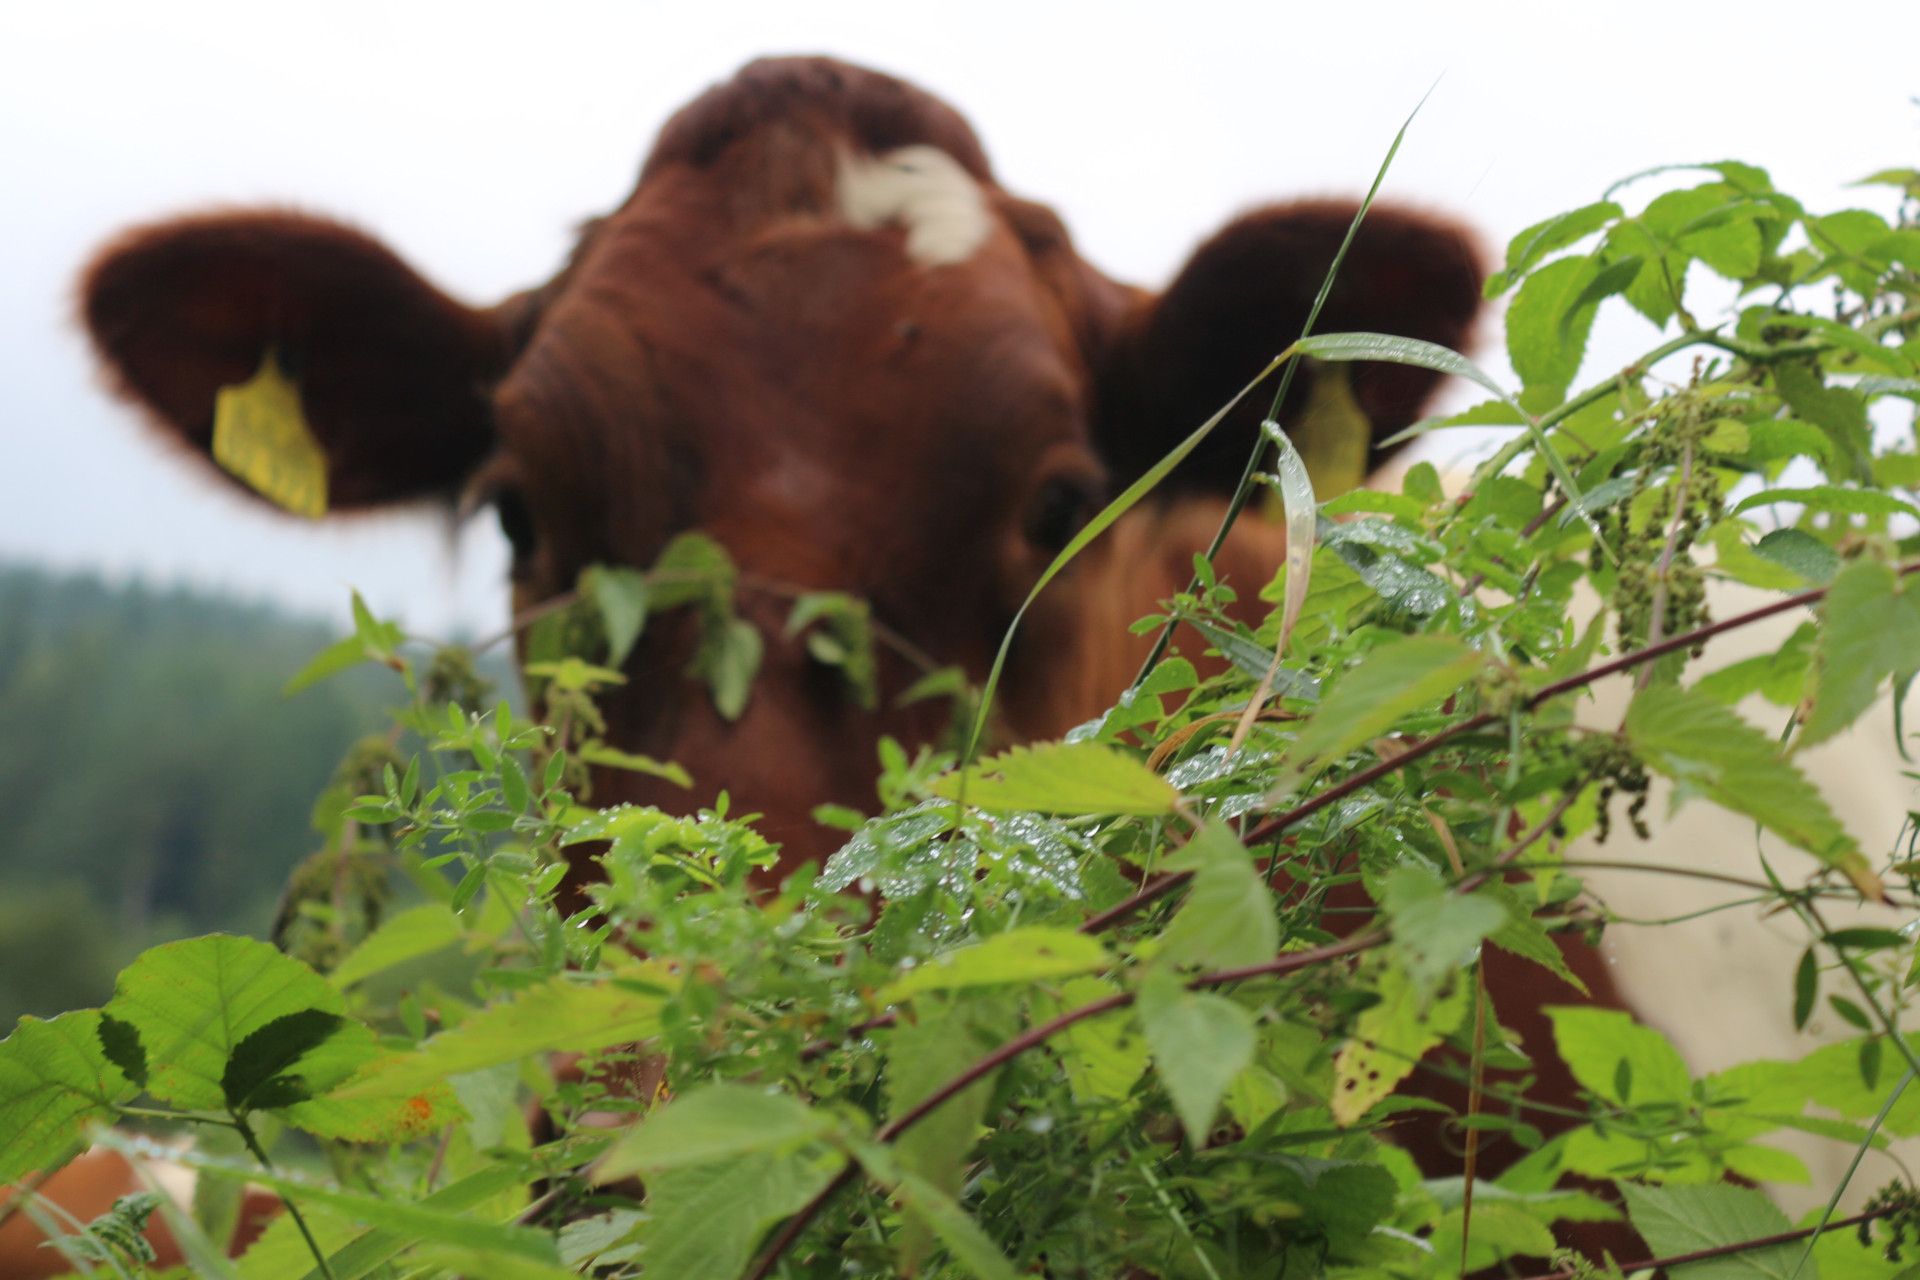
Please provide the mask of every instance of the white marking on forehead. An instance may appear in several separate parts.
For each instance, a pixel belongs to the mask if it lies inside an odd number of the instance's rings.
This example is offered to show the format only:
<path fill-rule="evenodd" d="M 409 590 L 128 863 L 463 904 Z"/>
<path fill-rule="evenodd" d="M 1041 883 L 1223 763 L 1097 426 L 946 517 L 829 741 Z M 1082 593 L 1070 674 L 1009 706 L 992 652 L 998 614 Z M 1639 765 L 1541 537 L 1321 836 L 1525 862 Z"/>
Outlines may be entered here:
<path fill-rule="evenodd" d="M 878 156 L 842 156 L 838 181 L 838 195 L 843 214 L 856 228 L 873 229 L 895 221 L 907 230 L 906 248 L 910 257 L 924 265 L 945 265 L 964 261 L 976 251 L 990 230 L 986 205 L 977 183 L 951 155 L 931 145 L 913 145 Z"/>

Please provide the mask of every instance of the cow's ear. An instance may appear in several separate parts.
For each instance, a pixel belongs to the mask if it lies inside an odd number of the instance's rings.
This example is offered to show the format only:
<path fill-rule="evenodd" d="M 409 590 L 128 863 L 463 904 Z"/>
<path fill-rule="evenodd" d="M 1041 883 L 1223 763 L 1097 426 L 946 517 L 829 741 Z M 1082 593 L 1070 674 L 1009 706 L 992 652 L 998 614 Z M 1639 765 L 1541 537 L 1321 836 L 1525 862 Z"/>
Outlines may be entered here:
<path fill-rule="evenodd" d="M 217 392 L 253 377 L 270 350 L 297 385 L 307 422 L 326 459 L 328 502 L 337 509 L 365 508 L 456 489 L 490 446 L 487 392 L 507 364 L 507 326 L 496 313 L 462 306 L 428 283 L 385 247 L 354 229 L 311 216 L 279 211 L 214 215 L 171 221 L 132 231 L 100 253 L 82 280 L 81 302 L 85 324 L 119 391 L 148 409 L 166 432 L 209 458 Z"/>
<path fill-rule="evenodd" d="M 1136 476 L 1224 404 L 1297 337 L 1356 209 L 1349 203 L 1311 202 L 1261 208 L 1237 219 L 1201 246 L 1164 294 L 1140 301 L 1119 328 L 1102 363 L 1098 399 L 1098 440 L 1117 476 Z M 1360 227 L 1315 332 L 1370 331 L 1420 338 L 1460 350 L 1467 343 L 1481 302 L 1482 263 L 1473 235 L 1459 225 L 1427 215 L 1375 206 Z M 1366 457 L 1369 472 L 1393 452 L 1378 442 L 1416 419 L 1439 377 L 1399 364 L 1349 365 L 1353 396 L 1372 429 L 1366 444 L 1311 439 L 1311 433 L 1359 430 L 1352 413 L 1316 413 L 1300 419 L 1310 400 L 1322 405 L 1334 396 L 1312 397 L 1312 367 L 1301 369 L 1282 419 L 1306 455 Z M 1277 373 L 1220 426 L 1173 477 L 1177 487 L 1226 490 L 1237 480 L 1277 383 Z"/>

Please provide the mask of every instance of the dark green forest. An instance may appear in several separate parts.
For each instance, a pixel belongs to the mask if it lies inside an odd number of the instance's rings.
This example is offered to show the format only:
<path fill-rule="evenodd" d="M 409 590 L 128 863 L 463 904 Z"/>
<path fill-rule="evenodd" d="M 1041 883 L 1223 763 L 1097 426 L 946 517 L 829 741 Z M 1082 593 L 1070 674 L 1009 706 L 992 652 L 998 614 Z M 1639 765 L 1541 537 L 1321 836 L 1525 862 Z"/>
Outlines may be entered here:
<path fill-rule="evenodd" d="M 24 1013 L 48 1014 L 103 1000 L 120 965 L 153 942 L 216 930 L 264 934 L 290 868 L 318 846 L 309 811 L 349 744 L 390 724 L 385 708 L 401 694 L 398 680 L 385 672 L 360 670 L 284 697 L 283 685 L 336 634 L 322 623 L 182 589 L 160 589 L 0 565 L 0 802 L 10 821 L 0 841 L 0 1028 Z"/>

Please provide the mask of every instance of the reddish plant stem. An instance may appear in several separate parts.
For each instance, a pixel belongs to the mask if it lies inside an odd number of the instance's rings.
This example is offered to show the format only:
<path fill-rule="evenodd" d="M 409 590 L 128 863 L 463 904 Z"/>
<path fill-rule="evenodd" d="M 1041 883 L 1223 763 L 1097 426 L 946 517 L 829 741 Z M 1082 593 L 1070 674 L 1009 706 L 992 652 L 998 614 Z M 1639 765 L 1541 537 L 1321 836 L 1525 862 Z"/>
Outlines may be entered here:
<path fill-rule="evenodd" d="M 888 1143 L 960 1092 L 1014 1058 L 1082 1020 L 1135 1003 L 1136 993 L 1124 990 L 1066 1012 L 1010 1040 L 972 1064 L 874 1134 L 878 1141 Z M 1796 594 L 1724 620 L 1692 629 L 1539 689 L 1519 705 L 1528 712 L 1549 700 L 1717 635 L 1823 599 L 1828 589 L 1823 587 Z M 1500 721 L 1506 713 L 1482 712 L 1359 772 L 1255 828 L 1244 839 L 1250 845 L 1273 836 L 1349 794 L 1459 738 Z M 1334 944 L 1285 955 L 1258 964 L 1200 975 L 1186 983 L 1189 990 L 1202 990 L 1256 977 L 1275 976 L 1373 948 L 1387 941 L 1387 932 L 1376 927 Z M 746 1280 L 766 1280 L 782 1257 L 840 1189 L 853 1180 L 859 1167 L 851 1160 L 809 1203 L 786 1221 L 747 1275 Z M 1087 920 L 1080 931 L 1095 934 L 1184 885 L 1195 873 L 1188 871 L 1164 876 L 1116 906 Z M 1570 803 L 1570 799 L 1496 858 L 1495 866 L 1462 880 L 1455 891 L 1471 892 L 1544 834 Z M 1645 1263 L 1639 1266 L 1675 1265 L 1790 1242 L 1816 1233 L 1808 1229 Z M 890 1026 L 896 1015 L 888 1014 L 857 1025 L 856 1032 Z M 1881 1215 L 1875 1212 L 1829 1224 L 1827 1230 L 1844 1228 Z M 1570 1280 L 1572 1271 L 1560 1271 L 1529 1280 Z M 1897 567 L 1900 577 L 1920 571 L 1920 560 Z M 825 1046 L 808 1046 L 802 1060 L 817 1055 Z"/>
<path fill-rule="evenodd" d="M 1893 1209 L 1884 1208 L 1861 1213 L 1852 1217 L 1827 1223 L 1823 1227 L 1803 1228 L 1732 1244 L 1714 1246 L 1682 1254 L 1621 1264 L 1619 1269 L 1625 1274 L 1673 1267 L 1795 1242 L 1813 1235 L 1854 1227 L 1887 1215 Z M 1572 1280 L 1577 1272 L 1569 1268 L 1524 1278 L 1527 1280 Z"/>
<path fill-rule="evenodd" d="M 1676 634 L 1578 674 L 1544 686 L 1518 704 L 1522 711 L 1531 711 L 1544 702 L 1716 636 L 1824 599 L 1828 588 L 1820 587 L 1789 596 L 1737 615 Z M 1253 828 L 1243 840 L 1251 846 L 1269 839 L 1349 795 L 1467 735 L 1498 723 L 1507 713 L 1488 711 L 1472 716 L 1416 744 L 1391 759 L 1382 759 Z M 1142 888 L 1138 893 L 1088 920 L 1081 931 L 1096 934 L 1185 885 L 1196 874 L 1190 870 L 1168 874 Z M 1896 572 L 1902 577 L 1920 571 L 1920 560 L 1897 567 Z"/>
<path fill-rule="evenodd" d="M 1121 991 L 1073 1009 L 1006 1042 L 968 1066 L 897 1118 L 875 1132 L 875 1141 L 889 1144 L 936 1109 L 1007 1062 L 1082 1020 L 1135 1003 L 1136 992 Z M 1275 976 L 1367 950 L 1384 942 L 1387 936 L 1383 930 L 1371 930 L 1334 944 L 1279 956 L 1263 963 L 1199 975 L 1185 985 L 1191 990 L 1202 990 L 1257 977 Z M 788 1220 L 749 1273 L 746 1280 L 766 1280 L 780 1259 L 831 1198 L 854 1177 L 857 1165 L 851 1161 L 824 1189 Z"/>

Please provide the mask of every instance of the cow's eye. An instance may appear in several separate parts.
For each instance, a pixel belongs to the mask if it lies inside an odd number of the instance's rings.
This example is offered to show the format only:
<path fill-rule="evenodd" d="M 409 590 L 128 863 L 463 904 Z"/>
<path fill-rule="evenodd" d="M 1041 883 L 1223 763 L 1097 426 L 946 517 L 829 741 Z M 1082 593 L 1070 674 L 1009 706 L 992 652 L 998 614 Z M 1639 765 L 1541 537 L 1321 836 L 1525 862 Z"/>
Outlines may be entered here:
<path fill-rule="evenodd" d="M 1050 555 L 1058 553 L 1098 509 L 1099 495 L 1090 478 L 1071 474 L 1048 477 L 1038 488 L 1030 501 L 1024 526 L 1026 536 L 1037 548 Z"/>
<path fill-rule="evenodd" d="M 536 544 L 535 528 L 525 498 L 519 490 L 514 488 L 503 488 L 495 492 L 492 499 L 501 530 L 511 545 L 514 561 L 519 564 L 531 558 Z"/>

